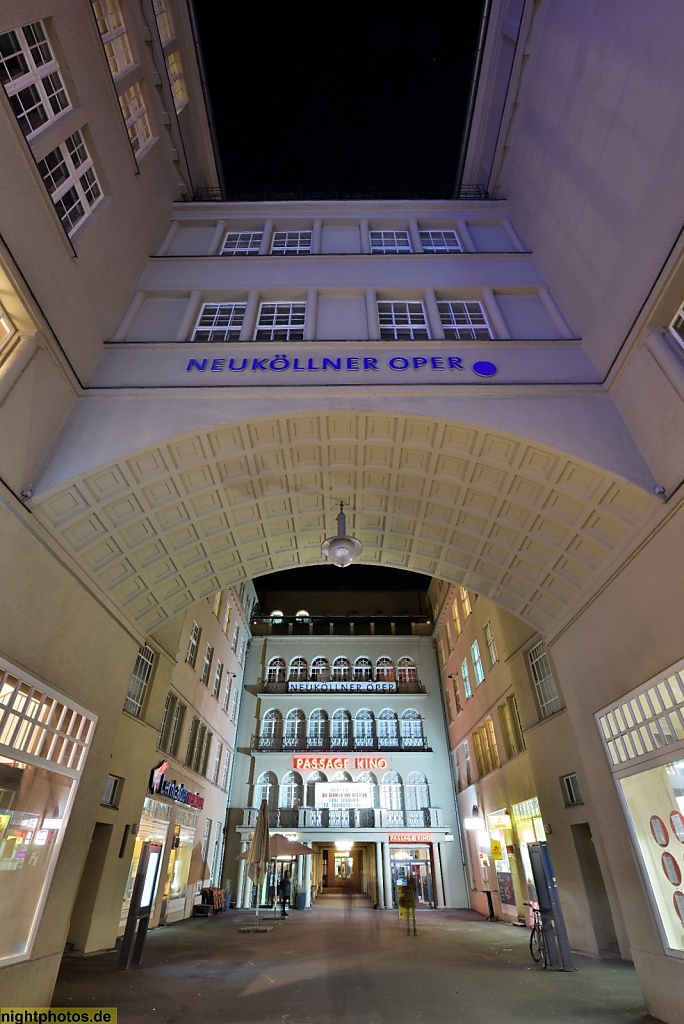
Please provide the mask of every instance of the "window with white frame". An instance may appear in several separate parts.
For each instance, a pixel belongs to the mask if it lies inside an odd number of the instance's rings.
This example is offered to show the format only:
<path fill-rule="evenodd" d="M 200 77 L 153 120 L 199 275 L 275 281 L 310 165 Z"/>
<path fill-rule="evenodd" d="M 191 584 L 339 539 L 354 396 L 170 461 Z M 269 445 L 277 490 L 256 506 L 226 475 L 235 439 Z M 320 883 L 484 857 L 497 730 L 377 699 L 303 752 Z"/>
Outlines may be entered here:
<path fill-rule="evenodd" d="M 220 252 L 220 255 L 234 256 L 235 255 L 258 255 L 263 237 L 263 231 L 244 231 L 240 232 L 228 232 L 224 238 Z"/>
<path fill-rule="evenodd" d="M 452 606 L 452 616 L 457 639 L 460 634 L 462 627 L 461 628 L 460 614 L 457 600 L 455 599 Z"/>
<path fill-rule="evenodd" d="M 263 800 L 266 800 L 269 809 L 277 810 L 278 804 L 278 784 L 277 777 L 274 772 L 269 771 L 261 774 L 257 779 L 254 789 L 253 807 L 259 808 Z"/>
<path fill-rule="evenodd" d="M 267 668 L 267 674 L 266 678 L 267 684 L 276 684 L 285 682 L 287 672 L 285 659 L 281 657 L 275 657 L 270 659 Z"/>
<path fill-rule="evenodd" d="M 489 657 L 490 667 L 496 663 L 498 659 L 498 654 L 495 641 L 492 630 L 491 623 L 487 622 L 484 626 L 484 635 Z"/>
<path fill-rule="evenodd" d="M 461 668 L 460 670 L 463 683 L 464 692 L 466 700 L 472 697 L 472 690 L 467 659 L 464 659 L 461 664 Z"/>
<path fill-rule="evenodd" d="M 525 745 L 516 701 L 514 695 L 509 695 L 504 703 L 498 706 L 499 722 L 503 738 L 505 751 L 509 758 L 513 757 L 525 750 Z"/>
<path fill-rule="evenodd" d="M 219 698 L 224 666 L 221 660 L 217 660 L 212 691 L 212 695 L 217 701 Z"/>
<path fill-rule="evenodd" d="M 485 677 L 483 668 L 481 655 L 478 641 L 476 639 L 471 646 L 471 655 L 476 686 L 482 685 Z"/>
<path fill-rule="evenodd" d="M 184 720 L 185 713 L 188 707 L 176 699 L 171 724 L 164 748 L 167 753 L 174 757 L 177 756 Z"/>
<path fill-rule="evenodd" d="M 233 630 L 230 643 L 231 651 L 234 653 L 236 653 L 238 647 L 240 632 L 240 626 L 236 623 Z"/>
<path fill-rule="evenodd" d="M 467 589 L 460 585 L 459 590 L 460 598 L 464 613 L 466 620 L 472 611 L 472 607 L 469 593 Z"/>
<path fill-rule="evenodd" d="M 419 233 L 423 252 L 428 253 L 445 253 L 462 252 L 462 247 L 456 231 L 452 230 L 434 230 L 430 229 L 426 230 L 421 229 Z"/>
<path fill-rule="evenodd" d="M 218 591 L 214 596 L 212 603 L 212 613 L 217 620 L 220 618 L 220 610 L 222 598 L 222 591 Z"/>
<path fill-rule="evenodd" d="M 93 163 L 80 131 L 76 131 L 38 162 L 38 168 L 54 204 L 59 217 L 67 233 L 71 235 L 102 197 L 102 192 L 94 169 Z"/>
<path fill-rule="evenodd" d="M 128 693 L 124 705 L 124 710 L 137 717 L 141 716 L 154 662 L 154 651 L 144 644 L 139 650 L 129 685 Z"/>
<path fill-rule="evenodd" d="M 274 231 L 271 246 L 271 254 L 276 255 L 288 255 L 311 254 L 311 239 L 312 235 L 311 231 Z"/>
<path fill-rule="evenodd" d="M 63 113 L 72 107 L 43 22 L 37 21 L 0 34 L 0 79 L 8 96 L 10 104 L 24 135 L 29 139 L 46 124 L 54 121 Z"/>
<path fill-rule="evenodd" d="M 482 727 L 473 731 L 472 735 L 475 748 L 475 753 L 479 777 L 484 776 L 499 766 L 498 750 L 492 718 L 488 718 Z"/>
<path fill-rule="evenodd" d="M 123 17 L 119 0 L 92 0 L 92 5 L 108 63 L 110 72 L 113 79 L 134 63 L 125 23 Z"/>
<path fill-rule="evenodd" d="M 152 130 L 144 99 L 142 88 L 140 82 L 136 82 L 118 96 L 119 102 L 124 119 L 132 150 L 135 155 L 140 154 L 153 140 Z"/>
<path fill-rule="evenodd" d="M 238 687 L 234 685 L 232 696 L 230 713 L 230 717 L 232 721 L 236 721 L 237 717 L 239 700 L 239 694 L 240 692 Z"/>
<path fill-rule="evenodd" d="M 682 305 L 670 325 L 671 332 L 675 335 L 676 339 L 680 345 L 684 345 L 684 305 Z"/>
<path fill-rule="evenodd" d="M 404 806 L 404 790 L 401 777 L 396 771 L 388 771 L 382 778 L 379 795 L 381 808 L 392 810 L 402 810 Z"/>
<path fill-rule="evenodd" d="M 227 715 L 229 711 L 229 704 L 233 682 L 235 678 L 235 673 L 226 673 L 226 682 L 222 707 L 223 710 Z"/>
<path fill-rule="evenodd" d="M 407 709 L 402 713 L 401 720 L 401 735 L 403 748 L 415 748 L 422 749 L 424 745 L 423 723 L 420 714 L 414 709 Z"/>
<path fill-rule="evenodd" d="M 166 57 L 166 64 L 168 77 L 172 92 L 174 101 L 174 106 L 177 114 L 181 111 L 188 101 L 188 96 L 182 66 L 180 55 L 178 51 L 174 51 Z"/>
<path fill-rule="evenodd" d="M 430 802 L 429 787 L 426 776 L 422 773 L 418 772 L 410 772 L 407 778 L 406 787 L 406 804 L 408 809 L 418 810 L 430 807 Z"/>
<path fill-rule="evenodd" d="M 191 341 L 208 342 L 234 342 L 239 341 L 241 329 L 243 325 L 246 307 L 246 303 L 204 303 L 201 310 L 191 337 Z"/>
<path fill-rule="evenodd" d="M 576 773 L 571 773 L 560 777 L 560 783 L 563 795 L 565 805 L 570 806 L 584 803 L 579 784 Z"/>
<path fill-rule="evenodd" d="M 371 253 L 411 253 L 412 249 L 408 230 L 371 230 L 369 234 Z"/>
<path fill-rule="evenodd" d="M 542 640 L 528 652 L 528 660 L 532 675 L 541 717 L 544 718 L 548 717 L 561 709 L 561 704 L 560 700 L 544 643 Z"/>
<path fill-rule="evenodd" d="M 207 644 L 205 649 L 205 653 L 200 676 L 200 681 L 203 685 L 208 686 L 213 658 L 214 649 L 211 645 Z"/>
<path fill-rule="evenodd" d="M 290 341 L 303 340 L 306 311 L 306 302 L 263 302 L 260 306 L 257 325 L 254 336 L 254 340 L 269 341 Z"/>
<path fill-rule="evenodd" d="M 406 340 L 429 339 L 430 335 L 424 305 L 419 301 L 378 301 L 377 306 L 380 337 L 384 340 Z"/>
<path fill-rule="evenodd" d="M 493 334 L 482 305 L 478 302 L 462 301 L 438 301 L 437 305 L 443 330 L 447 339 L 486 340 L 493 338 Z"/>
<path fill-rule="evenodd" d="M 175 28 L 171 12 L 168 7 L 168 0 L 153 0 L 153 5 L 157 24 L 162 44 L 163 45 L 175 36 Z"/>
<path fill-rule="evenodd" d="M 230 748 L 226 748 L 220 785 L 222 790 L 227 791 L 231 762 L 231 752 Z"/>
<path fill-rule="evenodd" d="M 16 332 L 16 328 L 4 308 L 0 304 L 0 352 L 9 340 L 13 337 Z"/>
<path fill-rule="evenodd" d="M 214 757 L 211 775 L 211 781 L 213 785 L 217 785 L 218 781 L 220 768 L 223 752 L 223 743 L 218 742 L 215 748 Z"/>
<path fill-rule="evenodd" d="M 201 634 L 201 629 L 197 623 L 193 621 L 192 625 L 185 659 L 186 663 L 190 665 L 194 668 L 197 658 L 199 641 Z"/>
<path fill-rule="evenodd" d="M 473 781 L 472 772 L 472 768 L 470 752 L 468 741 L 464 741 L 462 745 L 463 759 L 466 785 L 471 785 Z"/>

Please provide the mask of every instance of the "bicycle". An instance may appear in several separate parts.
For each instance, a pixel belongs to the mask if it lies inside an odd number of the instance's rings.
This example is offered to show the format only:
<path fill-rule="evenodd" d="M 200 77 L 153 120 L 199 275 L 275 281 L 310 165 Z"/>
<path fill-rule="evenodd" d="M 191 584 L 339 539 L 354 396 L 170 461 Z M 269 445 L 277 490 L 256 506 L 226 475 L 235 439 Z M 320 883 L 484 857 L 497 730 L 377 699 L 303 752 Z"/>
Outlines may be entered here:
<path fill-rule="evenodd" d="M 542 968 L 546 968 L 549 962 L 548 949 L 544 933 L 541 913 L 539 909 L 532 904 L 526 903 L 525 905 L 531 907 L 534 917 L 533 924 L 531 928 L 529 945 L 531 957 L 535 963 L 541 963 Z"/>

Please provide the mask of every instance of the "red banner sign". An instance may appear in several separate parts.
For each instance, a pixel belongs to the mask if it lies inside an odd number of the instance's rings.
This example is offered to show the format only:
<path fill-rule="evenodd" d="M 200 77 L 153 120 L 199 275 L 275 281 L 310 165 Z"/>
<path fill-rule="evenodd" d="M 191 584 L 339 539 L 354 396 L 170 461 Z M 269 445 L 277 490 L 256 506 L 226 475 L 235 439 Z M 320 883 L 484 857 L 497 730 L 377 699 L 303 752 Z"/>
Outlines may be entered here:
<path fill-rule="evenodd" d="M 390 833 L 387 840 L 391 843 L 431 843 L 431 837 L 429 833 L 411 832 L 404 833 Z"/>
<path fill-rule="evenodd" d="M 350 758 L 341 756 L 325 756 L 321 755 L 311 756 L 302 755 L 293 757 L 293 768 L 301 770 L 321 770 L 325 771 L 336 770 L 344 770 L 350 768 Z M 383 757 L 376 757 L 364 756 L 354 758 L 354 767 L 361 770 L 386 769 L 388 765 L 387 759 Z"/>

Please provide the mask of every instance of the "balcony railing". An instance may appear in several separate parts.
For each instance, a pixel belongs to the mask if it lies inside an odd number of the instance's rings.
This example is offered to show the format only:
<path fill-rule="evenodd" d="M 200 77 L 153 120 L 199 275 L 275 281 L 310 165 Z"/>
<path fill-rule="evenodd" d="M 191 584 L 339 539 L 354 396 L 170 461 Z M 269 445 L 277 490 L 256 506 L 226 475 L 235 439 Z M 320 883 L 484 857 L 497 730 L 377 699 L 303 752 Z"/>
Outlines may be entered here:
<path fill-rule="evenodd" d="M 285 736 L 279 735 L 253 735 L 251 739 L 251 750 L 255 752 L 298 753 L 337 752 L 352 752 L 364 753 L 369 751 L 382 752 L 431 751 L 426 738 L 421 736 L 391 737 L 363 736 L 351 737 L 320 736 L 312 737 Z"/>
<path fill-rule="evenodd" d="M 455 194 L 453 187 L 417 185 L 396 187 L 325 186 L 293 186 L 289 187 L 263 186 L 254 187 L 236 186 L 225 189 L 209 187 L 198 187 L 192 195 L 192 202 L 242 202 L 335 201 L 412 200 L 449 200 L 486 201 L 490 198 L 484 185 L 462 185 Z"/>
<path fill-rule="evenodd" d="M 308 828 L 419 829 L 442 826 L 441 808 L 401 809 L 371 808 L 333 809 L 300 807 L 271 809 L 269 813 L 269 828 L 297 830 Z M 244 808 L 243 813 L 243 827 L 255 827 L 258 810 L 254 808 Z"/>
<path fill-rule="evenodd" d="M 253 635 L 294 636 L 396 636 L 431 635 L 433 628 L 432 619 L 426 615 L 351 615 L 310 615 L 306 617 L 288 616 L 252 616 L 251 627 Z"/>

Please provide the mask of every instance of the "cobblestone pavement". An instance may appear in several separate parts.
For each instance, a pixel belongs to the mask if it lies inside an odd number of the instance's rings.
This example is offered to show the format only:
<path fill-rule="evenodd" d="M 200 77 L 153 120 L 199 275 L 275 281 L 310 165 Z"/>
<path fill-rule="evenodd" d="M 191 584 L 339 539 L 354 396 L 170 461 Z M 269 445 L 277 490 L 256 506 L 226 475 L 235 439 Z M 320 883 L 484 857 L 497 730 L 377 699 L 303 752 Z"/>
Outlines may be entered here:
<path fill-rule="evenodd" d="M 65 957 L 53 1000 L 53 1006 L 116 1006 L 121 1024 L 206 1024 L 225 1021 L 234 1024 L 407 1024 L 411 1022 L 456 1022 L 466 1024 L 644 1024 L 648 1021 L 635 971 L 626 962 L 576 956 L 574 973 L 540 969 L 529 957 L 527 929 L 489 922 L 469 910 L 418 911 L 416 936 L 408 935 L 394 912 L 375 910 L 361 898 L 351 910 L 333 897 L 323 897 L 310 911 L 290 911 L 287 919 L 262 911 L 259 922 L 272 930 L 258 933 L 239 931 L 254 922 L 254 912 L 231 911 L 209 918 L 195 918 L 149 933 L 142 966 L 121 972 L 115 952 L 86 957 Z"/>

